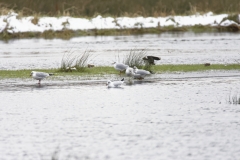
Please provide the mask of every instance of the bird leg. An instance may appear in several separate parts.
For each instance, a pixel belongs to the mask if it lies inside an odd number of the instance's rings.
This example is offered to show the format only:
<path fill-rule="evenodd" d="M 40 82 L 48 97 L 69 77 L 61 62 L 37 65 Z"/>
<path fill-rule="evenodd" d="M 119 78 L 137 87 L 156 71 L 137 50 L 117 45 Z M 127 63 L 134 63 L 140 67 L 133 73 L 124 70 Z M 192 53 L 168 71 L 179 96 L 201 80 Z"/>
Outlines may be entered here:
<path fill-rule="evenodd" d="M 133 84 L 133 79 L 134 78 L 130 77 L 128 79 L 129 84 Z"/>
<path fill-rule="evenodd" d="M 124 73 L 124 71 L 120 71 L 119 75 L 121 76 L 121 73 Z"/>

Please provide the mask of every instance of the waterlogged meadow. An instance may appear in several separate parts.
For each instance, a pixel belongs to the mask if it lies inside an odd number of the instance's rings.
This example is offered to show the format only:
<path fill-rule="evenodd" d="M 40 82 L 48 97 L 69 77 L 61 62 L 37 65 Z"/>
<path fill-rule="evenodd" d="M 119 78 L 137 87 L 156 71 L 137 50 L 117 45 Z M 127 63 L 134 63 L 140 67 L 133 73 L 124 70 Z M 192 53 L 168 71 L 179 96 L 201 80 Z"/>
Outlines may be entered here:
<path fill-rule="evenodd" d="M 239 81 L 240 76 L 239 55 L 239 35 L 227 33 L 211 34 L 203 34 L 180 33 L 172 34 L 133 36 L 84 37 L 74 38 L 68 41 L 57 39 L 52 40 L 38 39 L 29 39 L 13 40 L 0 43 L 0 97 L 1 101 L 0 110 L 0 124 L 1 128 L 0 141 L 0 159 L 20 159 L 29 160 L 36 159 L 43 160 L 54 159 L 58 160 L 67 159 L 118 160 L 127 159 L 131 160 L 162 159 L 172 160 L 181 159 L 237 159 L 240 155 L 239 136 L 240 132 Z M 134 54 L 141 53 L 145 55 L 153 55 L 162 58 L 150 69 L 156 72 L 143 80 L 134 80 L 132 84 L 127 81 L 119 88 L 107 88 L 106 84 L 107 80 L 119 80 L 126 77 L 113 68 L 112 63 L 118 61 L 130 64 L 132 57 L 142 59 Z M 54 75 L 43 80 L 40 85 L 29 74 L 33 70 L 55 73 Z M 75 64 L 83 64 L 84 70 L 77 70 Z M 60 66 L 69 67 L 73 70 L 60 70 Z M 83 57 L 82 63 L 77 63 L 78 59 Z M 87 68 L 88 64 L 95 65 L 91 68 Z M 75 57 L 72 61 L 70 57 Z M 69 59 L 71 63 L 67 63 Z"/>
<path fill-rule="evenodd" d="M 240 128 L 238 115 L 240 111 L 239 105 L 229 103 L 229 96 L 239 92 L 239 72 L 223 72 L 189 73 L 179 74 L 163 74 L 159 77 L 154 77 L 141 81 L 135 81 L 132 85 L 125 83 L 121 88 L 107 88 L 104 78 L 100 80 L 77 80 L 72 79 L 61 81 L 45 80 L 40 87 L 35 80 L 23 80 L 15 81 L 1 80 L 0 87 L 0 97 L 2 101 L 0 109 L 1 123 L 0 147 L 2 159 L 93 159 L 157 159 L 202 159 L 206 157 L 213 159 L 233 159 L 240 156 L 239 140 Z"/>

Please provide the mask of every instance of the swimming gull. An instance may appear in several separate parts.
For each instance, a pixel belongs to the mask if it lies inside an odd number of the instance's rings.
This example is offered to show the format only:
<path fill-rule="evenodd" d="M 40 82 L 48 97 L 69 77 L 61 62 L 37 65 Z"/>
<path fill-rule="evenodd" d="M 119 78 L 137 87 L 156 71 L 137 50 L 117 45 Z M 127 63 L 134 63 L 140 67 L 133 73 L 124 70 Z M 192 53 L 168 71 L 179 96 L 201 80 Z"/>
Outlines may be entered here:
<path fill-rule="evenodd" d="M 107 84 L 108 88 L 112 88 L 116 87 L 114 88 L 121 86 L 124 82 L 124 78 L 120 81 L 112 81 L 108 80 L 106 86 Z"/>
<path fill-rule="evenodd" d="M 126 65 L 122 63 L 120 63 L 114 62 L 113 65 L 114 63 L 114 68 L 119 71 L 120 71 L 120 74 L 127 69 L 128 65 Z"/>
<path fill-rule="evenodd" d="M 40 84 L 41 80 L 49 76 L 55 75 L 52 73 L 48 73 L 42 72 L 32 71 L 30 75 L 31 76 L 33 76 L 31 77 L 35 79 L 40 81 L 39 82 L 38 84 Z"/>

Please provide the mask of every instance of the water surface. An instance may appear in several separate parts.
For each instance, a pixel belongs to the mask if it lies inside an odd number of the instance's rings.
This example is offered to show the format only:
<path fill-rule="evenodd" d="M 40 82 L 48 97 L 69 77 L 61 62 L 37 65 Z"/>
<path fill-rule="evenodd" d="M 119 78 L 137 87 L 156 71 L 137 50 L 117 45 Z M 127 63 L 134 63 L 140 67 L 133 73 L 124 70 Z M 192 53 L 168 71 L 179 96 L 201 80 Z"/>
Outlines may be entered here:
<path fill-rule="evenodd" d="M 189 73 L 162 75 L 161 79 L 152 77 L 143 81 L 137 81 L 132 85 L 126 84 L 119 88 L 106 88 L 105 81 L 88 81 L 84 83 L 63 83 L 47 80 L 39 87 L 36 81 L 13 82 L 3 85 L 7 81 L 1 81 L 0 99 L 2 100 L 0 108 L 0 124 L 1 128 L 0 141 L 1 159 L 7 160 L 22 159 L 26 160 L 35 159 L 50 159 L 55 156 L 59 159 L 97 159 L 101 160 L 114 159 L 144 160 L 149 159 L 153 160 L 166 159 L 170 160 L 181 159 L 237 159 L 240 155 L 240 119 L 239 115 L 240 111 L 239 105 L 232 105 L 227 102 L 230 96 L 239 93 L 239 77 L 236 72 L 230 74 L 212 73 Z M 218 77 L 213 75 L 223 75 Z"/>
<path fill-rule="evenodd" d="M 107 79 L 122 79 L 117 75 L 105 76 L 90 80 L 84 80 L 79 77 L 68 77 L 58 78 L 50 77 L 42 81 L 42 86 L 37 85 L 37 81 L 29 78 L 23 79 L 0 79 L 0 160 L 11 160 L 20 159 L 29 160 L 70 159 L 77 160 L 81 159 L 104 160 L 144 160 L 148 159 L 155 160 L 197 159 L 195 160 L 212 159 L 234 160 L 240 157 L 240 119 L 239 115 L 240 109 L 239 105 L 228 104 L 232 97 L 239 96 L 239 71 L 210 71 L 206 72 L 159 74 L 150 76 L 141 81 L 135 81 L 133 85 L 125 84 L 120 88 L 106 88 Z M 86 37 L 81 37 L 68 40 L 55 39 L 51 40 L 39 39 L 29 39 L 11 40 L 7 42 L 0 42 L 0 69 L 20 69 L 53 68 L 59 67 L 63 54 L 72 51 L 82 53 L 87 49 L 91 49 L 94 58 L 90 63 L 97 65 L 110 65 L 118 56 L 122 57 L 133 49 L 145 49 L 149 55 L 161 56 L 161 60 L 157 64 L 190 64 L 217 63 L 224 64 L 240 62 L 239 34 L 233 33 L 203 33 L 199 34 L 187 33 L 181 33 L 171 34 L 167 33 L 159 35 Z"/>
<path fill-rule="evenodd" d="M 27 39 L 11 40 L 7 42 L 0 41 L 0 69 L 24 69 L 47 68 L 56 68 L 60 67 L 61 59 L 65 53 L 73 52 L 81 54 L 86 50 L 91 50 L 91 55 L 89 63 L 97 65 L 105 65 L 110 66 L 112 62 L 117 61 L 119 56 L 121 59 L 132 50 L 134 49 L 138 50 L 145 49 L 148 55 L 153 55 L 161 57 L 161 61 L 157 62 L 159 64 L 200 64 L 207 63 L 224 64 L 240 62 L 240 51 L 239 47 L 240 41 L 240 33 L 192 33 L 188 32 L 186 33 L 167 33 L 156 35 L 157 34 L 130 36 L 103 36 L 97 37 L 93 36 L 73 38 L 69 40 L 54 39 L 50 40 L 42 39 Z"/>

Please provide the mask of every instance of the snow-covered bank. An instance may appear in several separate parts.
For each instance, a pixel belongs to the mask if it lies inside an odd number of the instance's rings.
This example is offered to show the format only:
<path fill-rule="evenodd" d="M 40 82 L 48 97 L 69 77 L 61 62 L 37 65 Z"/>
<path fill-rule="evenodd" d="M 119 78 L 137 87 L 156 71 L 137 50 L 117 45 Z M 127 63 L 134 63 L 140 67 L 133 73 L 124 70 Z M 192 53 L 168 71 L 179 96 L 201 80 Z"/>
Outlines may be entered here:
<path fill-rule="evenodd" d="M 157 17 L 158 18 L 152 17 L 137 17 L 133 18 L 127 17 L 120 17 L 116 18 L 108 17 L 104 17 L 98 16 L 94 18 L 90 19 L 83 18 L 63 17 L 35 17 L 31 16 L 27 17 L 19 17 L 17 13 L 12 12 L 7 15 L 0 16 L 0 33 L 6 31 L 9 33 L 35 32 L 43 32 L 48 30 L 59 31 L 64 29 L 75 30 L 102 29 L 120 29 L 143 28 L 151 28 L 171 26 L 178 27 L 199 25 L 207 26 L 205 25 L 214 26 L 226 26 L 234 24 L 240 27 L 240 15 L 237 16 L 236 22 L 231 20 L 225 19 L 229 15 L 227 14 L 215 15 L 211 12 L 201 15 L 199 14 L 187 16 L 179 16 Z"/>

